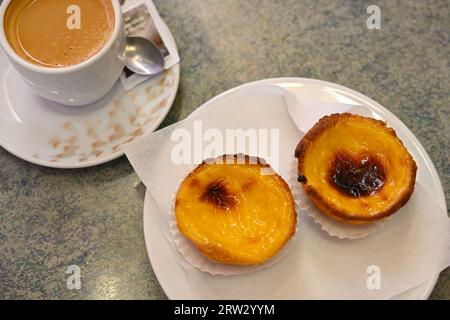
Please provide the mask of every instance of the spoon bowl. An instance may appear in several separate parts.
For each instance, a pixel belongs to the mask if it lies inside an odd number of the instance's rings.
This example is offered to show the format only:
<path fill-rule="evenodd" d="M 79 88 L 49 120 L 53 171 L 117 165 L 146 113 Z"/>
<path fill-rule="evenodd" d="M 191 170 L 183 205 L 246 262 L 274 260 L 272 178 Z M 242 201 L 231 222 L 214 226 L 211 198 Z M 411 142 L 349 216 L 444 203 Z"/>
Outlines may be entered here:
<path fill-rule="evenodd" d="M 124 62 L 127 68 L 138 74 L 149 76 L 161 73 L 164 69 L 165 62 L 162 54 L 158 47 L 153 42 L 141 37 L 126 37 L 126 46 L 124 56 Z"/>

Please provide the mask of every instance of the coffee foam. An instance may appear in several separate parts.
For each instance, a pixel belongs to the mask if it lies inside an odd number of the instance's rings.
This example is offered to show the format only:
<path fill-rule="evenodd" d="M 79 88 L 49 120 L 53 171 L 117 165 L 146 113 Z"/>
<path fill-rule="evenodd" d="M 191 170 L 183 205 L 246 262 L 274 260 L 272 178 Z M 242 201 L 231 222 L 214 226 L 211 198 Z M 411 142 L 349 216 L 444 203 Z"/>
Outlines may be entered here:
<path fill-rule="evenodd" d="M 90 58 L 103 48 L 110 38 L 113 32 L 115 24 L 115 16 L 111 0 L 17 0 L 11 2 L 5 14 L 4 28 L 8 42 L 16 53 L 27 61 L 37 65 L 49 67 L 65 67 L 78 64 Z M 70 30 L 67 26 L 67 21 L 71 15 L 67 10 L 70 5 L 75 5 L 80 8 L 81 18 L 81 28 Z"/>

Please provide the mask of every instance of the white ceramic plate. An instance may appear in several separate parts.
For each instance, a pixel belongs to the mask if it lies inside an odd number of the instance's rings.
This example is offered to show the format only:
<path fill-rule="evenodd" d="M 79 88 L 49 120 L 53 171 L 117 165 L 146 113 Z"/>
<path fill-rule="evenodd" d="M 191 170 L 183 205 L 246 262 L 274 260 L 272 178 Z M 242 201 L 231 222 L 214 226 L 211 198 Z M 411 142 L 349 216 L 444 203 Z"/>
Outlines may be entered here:
<path fill-rule="evenodd" d="M 355 91 L 339 85 L 323 81 L 299 78 L 278 78 L 249 83 L 230 90 L 217 96 L 198 108 L 196 112 L 214 107 L 227 99 L 241 90 L 247 90 L 256 85 L 265 84 L 275 84 L 281 86 L 296 86 L 304 89 L 304 94 L 311 98 L 323 101 L 347 103 L 351 102 L 366 106 L 379 118 L 387 120 L 390 126 L 394 128 L 406 145 L 421 169 L 417 177 L 435 198 L 436 202 L 446 211 L 446 204 L 442 186 L 434 166 L 424 148 L 413 134 L 398 118 L 385 108 L 371 99 Z M 201 294 L 192 291 L 186 272 L 177 262 L 171 246 L 166 239 L 160 226 L 158 207 L 152 196 L 147 191 L 144 207 L 144 213 L 143 217 L 145 240 L 148 253 L 153 269 L 166 295 L 171 299 L 193 299 Z M 427 299 L 433 289 L 438 278 L 438 274 L 424 283 L 394 298 L 397 299 Z M 228 103 L 238 103 L 235 98 Z"/>
<path fill-rule="evenodd" d="M 27 85 L 12 67 L 4 53 L 0 49 L 0 146 L 22 159 L 39 165 L 57 168 L 79 168 L 93 166 L 113 160 L 123 155 L 122 145 L 131 141 L 142 134 L 156 130 L 168 113 L 176 96 L 180 78 L 180 66 L 177 64 L 158 77 L 145 82 L 125 93 L 119 80 L 108 95 L 96 103 L 82 107 L 72 107 L 60 105 L 46 100 L 33 94 Z M 167 26 L 163 24 L 167 31 L 171 43 L 176 44 Z"/>

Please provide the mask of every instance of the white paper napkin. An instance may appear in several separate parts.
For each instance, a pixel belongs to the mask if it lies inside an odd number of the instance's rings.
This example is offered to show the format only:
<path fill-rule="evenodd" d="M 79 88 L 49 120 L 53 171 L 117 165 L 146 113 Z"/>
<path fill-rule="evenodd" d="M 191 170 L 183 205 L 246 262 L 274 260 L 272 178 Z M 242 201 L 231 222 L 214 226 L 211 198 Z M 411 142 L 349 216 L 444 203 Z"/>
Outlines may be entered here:
<path fill-rule="evenodd" d="M 369 108 L 362 106 L 348 103 L 341 103 L 322 101 L 316 100 L 301 93 L 303 88 L 299 87 L 293 86 L 290 87 L 285 85 L 283 86 L 279 86 L 282 91 L 283 89 L 287 109 L 293 121 L 301 132 L 305 133 L 322 117 L 330 114 L 348 112 L 365 116 L 372 117 L 373 115 Z"/>

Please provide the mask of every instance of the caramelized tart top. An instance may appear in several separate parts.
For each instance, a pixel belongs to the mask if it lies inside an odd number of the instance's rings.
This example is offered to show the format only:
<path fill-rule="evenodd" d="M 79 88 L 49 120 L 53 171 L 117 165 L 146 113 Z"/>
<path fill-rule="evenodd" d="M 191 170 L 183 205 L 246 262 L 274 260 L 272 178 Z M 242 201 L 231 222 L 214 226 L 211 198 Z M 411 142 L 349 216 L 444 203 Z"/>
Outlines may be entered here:
<path fill-rule="evenodd" d="M 317 207 L 332 218 L 350 223 L 369 223 L 387 216 L 393 213 L 403 206 L 409 199 L 413 191 L 417 168 L 413 159 L 393 129 L 387 127 L 385 123 L 381 121 L 348 113 L 324 116 L 303 138 L 297 146 L 295 155 L 298 159 L 298 178 L 308 196 Z"/>
<path fill-rule="evenodd" d="M 271 170 L 270 166 L 260 159 L 242 155 L 231 155 L 205 161 L 186 177 L 181 184 L 176 197 L 175 210 L 178 226 L 182 234 L 192 241 L 202 253 L 217 262 L 226 264 L 247 265 L 259 264 L 266 261 L 276 254 L 293 235 L 296 227 L 296 214 L 293 198 L 288 186 L 282 178 Z"/>

